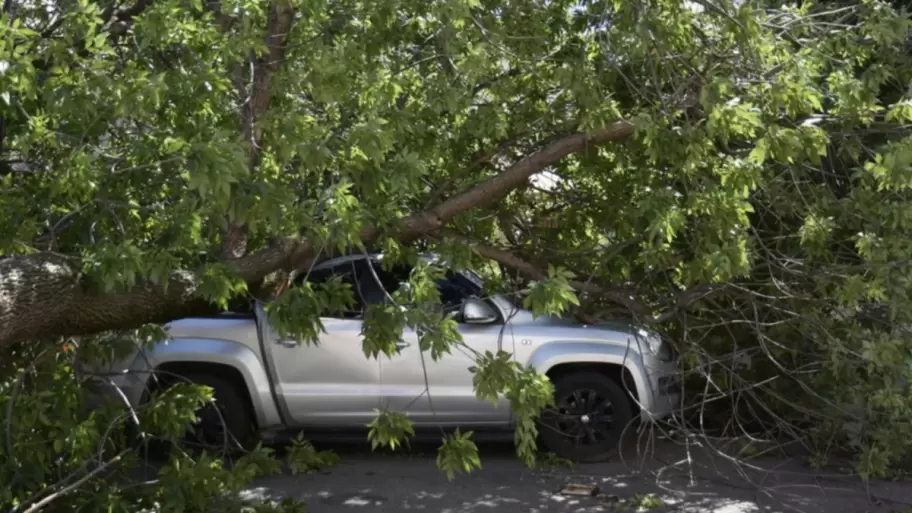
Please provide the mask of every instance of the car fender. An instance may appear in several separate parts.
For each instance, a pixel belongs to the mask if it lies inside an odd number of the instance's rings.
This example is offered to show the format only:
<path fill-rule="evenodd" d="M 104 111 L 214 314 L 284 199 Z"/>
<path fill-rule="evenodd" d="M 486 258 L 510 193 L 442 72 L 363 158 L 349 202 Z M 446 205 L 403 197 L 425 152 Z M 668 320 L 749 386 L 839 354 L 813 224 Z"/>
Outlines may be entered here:
<path fill-rule="evenodd" d="M 541 374 L 545 374 L 555 366 L 568 363 L 603 363 L 623 366 L 628 370 L 633 379 L 640 405 L 643 412 L 650 411 L 653 403 L 653 391 L 646 370 L 639 352 L 632 348 L 625 345 L 579 341 L 565 341 L 561 340 L 547 343 L 536 349 L 529 361 L 529 365 Z"/>
<path fill-rule="evenodd" d="M 138 404 L 145 389 L 145 385 L 151 375 L 151 370 L 168 363 L 192 363 L 225 365 L 238 371 L 243 378 L 246 388 L 249 394 L 259 428 L 265 428 L 282 425 L 281 419 L 271 393 L 269 380 L 262 362 L 257 354 L 248 346 L 232 341 L 216 339 L 182 337 L 167 340 L 156 344 L 139 353 L 131 366 L 131 375 L 141 376 L 142 386 L 131 388 L 132 395 L 130 399 L 133 405 Z"/>

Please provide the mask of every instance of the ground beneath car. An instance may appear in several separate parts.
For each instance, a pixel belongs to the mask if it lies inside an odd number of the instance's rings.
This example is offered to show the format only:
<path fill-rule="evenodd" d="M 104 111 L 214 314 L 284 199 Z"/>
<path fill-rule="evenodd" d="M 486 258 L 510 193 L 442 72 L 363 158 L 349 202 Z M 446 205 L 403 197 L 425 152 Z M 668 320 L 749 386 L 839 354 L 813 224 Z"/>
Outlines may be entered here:
<path fill-rule="evenodd" d="M 664 441 L 653 443 L 648 451 L 632 449 L 614 461 L 571 468 L 554 467 L 531 471 L 515 459 L 508 444 L 482 446 L 483 470 L 448 481 L 436 468 L 433 445 L 417 447 L 409 454 L 372 454 L 360 446 L 333 446 L 343 459 L 339 465 L 321 473 L 300 476 L 282 475 L 263 479 L 247 492 L 252 497 L 294 497 L 307 501 L 310 513 L 377 512 L 411 512 L 467 513 L 486 512 L 511 513 L 640 511 L 702 513 L 791 513 L 795 512 L 846 513 L 912 513 L 912 482 L 877 482 L 868 485 L 834 471 L 813 471 L 799 461 L 764 459 L 736 462 L 711 449 L 697 447 L 685 448 L 680 444 Z M 598 485 L 600 492 L 594 497 L 565 496 L 559 492 L 568 484 Z"/>

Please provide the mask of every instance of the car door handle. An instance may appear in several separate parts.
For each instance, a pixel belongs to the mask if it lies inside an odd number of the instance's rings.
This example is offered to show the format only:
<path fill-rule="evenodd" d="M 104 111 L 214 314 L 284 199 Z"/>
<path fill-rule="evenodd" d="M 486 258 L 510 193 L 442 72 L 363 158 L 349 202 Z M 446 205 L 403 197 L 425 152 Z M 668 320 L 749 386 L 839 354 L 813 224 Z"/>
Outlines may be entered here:
<path fill-rule="evenodd" d="M 292 339 L 278 339 L 276 343 L 284 347 L 293 348 L 298 346 L 299 345 L 297 341 Z"/>

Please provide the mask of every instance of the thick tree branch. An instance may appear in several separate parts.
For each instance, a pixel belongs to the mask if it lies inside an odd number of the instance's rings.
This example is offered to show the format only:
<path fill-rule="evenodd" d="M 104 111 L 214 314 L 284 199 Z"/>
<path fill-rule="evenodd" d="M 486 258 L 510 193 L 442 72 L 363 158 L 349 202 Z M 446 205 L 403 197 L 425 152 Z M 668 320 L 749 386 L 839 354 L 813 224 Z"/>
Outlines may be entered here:
<path fill-rule="evenodd" d="M 200 299 L 195 272 L 175 272 L 166 287 L 144 282 L 125 293 L 105 293 L 89 291 L 75 259 L 43 252 L 37 255 L 0 258 L 0 348 L 43 337 L 74 336 L 115 329 L 125 329 L 151 322 L 164 322 L 193 315 L 201 310 L 212 310 L 212 306 Z M 621 140 L 633 132 L 632 124 L 619 122 L 594 135 L 574 134 L 551 144 L 485 181 L 429 210 L 403 218 L 396 224 L 395 234 L 405 242 L 440 229 L 446 221 L 467 210 L 489 205 L 524 183 L 531 176 L 571 154 L 599 144 Z M 307 240 L 281 239 L 260 251 L 225 262 L 239 278 L 249 283 L 258 283 L 276 270 L 304 267 L 316 257 L 316 248 Z M 377 227 L 368 224 L 361 229 L 360 236 L 365 243 L 375 240 L 380 233 Z"/>
<path fill-rule="evenodd" d="M 280 0 L 273 3 L 267 23 L 266 45 L 267 49 L 266 55 L 250 62 L 249 88 L 245 88 L 242 81 L 238 85 L 240 97 L 246 99 L 241 112 L 241 127 L 244 141 L 247 146 L 246 163 L 251 172 L 258 166 L 261 158 L 262 128 L 260 121 L 269 108 L 273 96 L 272 85 L 275 77 L 285 57 L 287 38 L 294 20 L 294 9 L 288 0 Z M 222 258 L 239 258 L 247 252 L 248 230 L 246 226 L 229 219 L 229 226 L 223 238 L 221 249 Z"/>
<path fill-rule="evenodd" d="M 404 219 L 402 225 L 401 235 L 406 241 L 413 235 L 423 234 L 442 228 L 444 223 L 461 213 L 474 208 L 483 208 L 497 201 L 511 191 L 524 184 L 533 175 L 555 164 L 567 156 L 584 150 L 590 146 L 598 146 L 609 142 L 622 140 L 632 134 L 634 129 L 633 125 L 626 121 L 619 121 L 594 134 L 576 133 L 560 139 L 546 146 L 539 151 L 521 160 L 509 168 L 466 191 L 454 196 L 435 207 Z"/>
<path fill-rule="evenodd" d="M 266 43 L 267 50 L 266 55 L 254 62 L 253 74 L 251 78 L 253 86 L 249 93 L 251 97 L 248 106 L 245 122 L 245 129 L 248 141 L 254 144 L 253 151 L 258 152 L 262 134 L 262 127 L 258 124 L 259 120 L 268 109 L 272 99 L 272 85 L 276 74 L 285 58 L 287 38 L 294 20 L 294 10 L 291 4 L 286 0 L 281 0 L 273 3 L 268 20 Z"/>

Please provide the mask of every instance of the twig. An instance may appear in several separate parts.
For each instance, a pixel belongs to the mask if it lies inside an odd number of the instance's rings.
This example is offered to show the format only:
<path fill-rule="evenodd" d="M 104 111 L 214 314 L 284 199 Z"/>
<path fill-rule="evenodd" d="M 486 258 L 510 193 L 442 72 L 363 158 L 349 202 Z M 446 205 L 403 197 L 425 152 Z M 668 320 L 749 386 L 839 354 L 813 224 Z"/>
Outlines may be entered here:
<path fill-rule="evenodd" d="M 105 462 L 94 469 L 81 478 L 42 499 L 29 507 L 24 513 L 36 513 L 44 508 L 57 499 L 75 490 L 90 480 L 121 460 L 124 456 L 130 452 L 129 450 L 124 450 L 111 459 Z"/>

